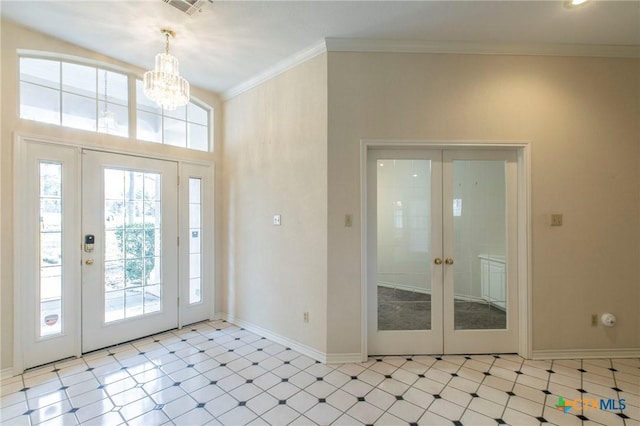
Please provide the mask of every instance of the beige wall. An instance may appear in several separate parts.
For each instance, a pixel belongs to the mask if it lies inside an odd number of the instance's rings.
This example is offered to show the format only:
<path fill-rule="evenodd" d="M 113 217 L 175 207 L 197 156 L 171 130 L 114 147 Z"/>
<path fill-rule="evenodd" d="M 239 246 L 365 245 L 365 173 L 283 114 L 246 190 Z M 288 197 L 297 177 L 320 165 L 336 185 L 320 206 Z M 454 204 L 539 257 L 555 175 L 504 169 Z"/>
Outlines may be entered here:
<path fill-rule="evenodd" d="M 0 198 L 1 202 L 0 217 L 0 249 L 2 253 L 0 260 L 0 299 L 1 303 L 0 322 L 0 369 L 9 368 L 13 363 L 13 320 L 14 316 L 13 303 L 13 191 L 13 138 L 16 132 L 33 136 L 81 143 L 86 146 L 118 150 L 145 155 L 154 155 L 177 159 L 219 162 L 220 150 L 216 149 L 214 153 L 191 152 L 176 148 L 148 143 L 141 143 L 127 139 L 47 125 L 18 119 L 18 106 L 17 90 L 18 82 L 17 49 L 26 49 L 66 54 L 110 64 L 130 70 L 140 76 L 144 71 L 88 50 L 72 45 L 3 20 L 1 24 L 1 37 L 2 55 L 1 59 L 2 93 L 0 156 Z M 214 141 L 220 141 L 222 136 L 221 113 L 221 104 L 218 95 L 192 87 L 192 95 L 214 107 Z M 151 53 L 148 64 L 152 65 L 153 58 Z M 220 215 L 216 215 L 217 229 Z M 216 194 L 222 193 L 217 189 Z"/>
<path fill-rule="evenodd" d="M 356 221 L 352 229 L 342 226 L 346 211 L 360 217 L 360 180 L 359 147 L 360 139 L 506 141 L 530 141 L 532 154 L 533 300 L 533 350 L 568 349 L 640 348 L 640 263 L 640 209 L 638 161 L 640 146 L 640 61 L 633 59 L 362 53 L 330 52 L 328 62 L 328 99 L 329 121 L 328 150 L 328 353 L 351 353 L 360 352 L 360 224 Z M 614 312 L 619 324 L 611 329 L 590 327 L 590 313 Z M 565 226 L 550 228 L 549 213 L 564 213 Z"/>
<path fill-rule="evenodd" d="M 323 54 L 265 83 L 226 102 L 224 114 L 225 137 L 223 156 L 224 283 L 225 289 L 223 311 L 232 317 L 253 324 L 322 352 L 326 349 L 327 201 L 327 98 L 326 85 L 327 77 L 326 54 Z M 282 226 L 273 226 L 274 214 L 281 214 Z M 309 323 L 302 322 L 304 311 L 309 311 Z"/>

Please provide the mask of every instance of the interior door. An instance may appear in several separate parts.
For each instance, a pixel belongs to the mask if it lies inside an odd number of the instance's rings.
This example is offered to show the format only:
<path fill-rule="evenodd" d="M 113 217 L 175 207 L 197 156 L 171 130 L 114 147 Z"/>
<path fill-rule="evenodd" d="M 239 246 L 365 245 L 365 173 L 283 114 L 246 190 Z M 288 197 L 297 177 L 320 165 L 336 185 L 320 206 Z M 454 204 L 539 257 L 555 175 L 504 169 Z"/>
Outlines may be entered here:
<path fill-rule="evenodd" d="M 442 163 L 440 151 L 426 150 L 415 151 L 405 150 L 392 151 L 374 150 L 369 152 L 367 181 L 368 227 L 368 260 L 367 264 L 368 290 L 368 354 L 421 354 L 443 352 L 443 267 L 433 263 L 435 259 L 442 259 Z"/>
<path fill-rule="evenodd" d="M 517 229 L 516 156 L 514 151 L 480 150 L 372 150 L 368 152 L 367 205 L 368 348 L 369 354 L 405 354 L 517 352 Z"/>
<path fill-rule="evenodd" d="M 82 352 L 89 351 L 178 327 L 178 194 L 177 163 L 167 161 L 84 150 L 82 165 L 82 234 L 83 242 L 82 267 Z"/>

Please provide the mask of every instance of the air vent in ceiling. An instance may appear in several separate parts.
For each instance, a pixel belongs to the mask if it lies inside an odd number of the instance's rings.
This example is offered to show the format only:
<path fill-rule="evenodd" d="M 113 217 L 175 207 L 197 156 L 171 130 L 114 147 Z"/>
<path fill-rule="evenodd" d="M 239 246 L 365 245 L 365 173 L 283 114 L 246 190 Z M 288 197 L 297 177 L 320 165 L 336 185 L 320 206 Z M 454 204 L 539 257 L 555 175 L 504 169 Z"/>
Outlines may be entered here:
<path fill-rule="evenodd" d="M 210 0 L 163 0 L 163 2 L 172 6 L 184 13 L 190 16 L 194 15 L 196 12 L 201 11 L 201 7 L 206 4 Z"/>

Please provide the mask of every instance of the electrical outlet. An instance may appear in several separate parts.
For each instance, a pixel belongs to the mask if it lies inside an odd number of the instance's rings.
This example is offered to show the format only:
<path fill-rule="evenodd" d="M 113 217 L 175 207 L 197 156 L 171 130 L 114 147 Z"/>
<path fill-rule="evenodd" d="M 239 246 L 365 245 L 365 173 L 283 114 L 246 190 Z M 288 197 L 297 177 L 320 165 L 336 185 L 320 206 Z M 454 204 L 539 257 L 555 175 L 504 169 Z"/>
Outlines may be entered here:
<path fill-rule="evenodd" d="M 281 224 L 281 215 L 278 214 L 273 216 L 273 225 L 278 226 L 282 225 Z"/>
<path fill-rule="evenodd" d="M 591 317 L 591 325 L 592 327 L 596 327 L 598 323 L 598 315 L 596 314 L 592 314 Z"/>
<path fill-rule="evenodd" d="M 305 323 L 309 323 L 309 314 L 308 312 L 304 312 L 303 315 L 303 320 Z"/>
<path fill-rule="evenodd" d="M 562 226 L 563 224 L 563 215 L 561 214 L 551 214 L 551 226 Z"/>

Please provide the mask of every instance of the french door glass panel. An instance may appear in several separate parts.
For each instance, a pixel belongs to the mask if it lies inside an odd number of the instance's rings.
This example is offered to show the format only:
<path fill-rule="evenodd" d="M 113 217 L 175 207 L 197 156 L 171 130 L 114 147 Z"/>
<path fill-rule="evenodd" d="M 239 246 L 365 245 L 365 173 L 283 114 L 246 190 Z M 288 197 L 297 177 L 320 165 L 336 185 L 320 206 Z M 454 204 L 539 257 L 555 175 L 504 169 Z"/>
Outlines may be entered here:
<path fill-rule="evenodd" d="M 83 151 L 83 235 L 95 235 L 94 249 L 83 253 L 83 352 L 173 328 L 178 325 L 177 310 L 178 281 L 177 238 L 177 163 L 90 151 Z"/>
<path fill-rule="evenodd" d="M 377 268 L 378 330 L 431 330 L 431 251 L 430 246 L 431 228 L 431 160 L 395 159 L 390 160 L 380 159 L 377 162 L 377 245 L 378 261 Z"/>
<path fill-rule="evenodd" d="M 454 288 L 454 326 L 455 330 L 470 329 L 505 329 L 507 314 L 505 265 L 506 243 L 506 161 L 494 160 L 453 160 L 453 233 L 454 243 L 453 258 L 455 262 L 453 266 Z"/>

